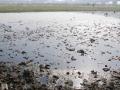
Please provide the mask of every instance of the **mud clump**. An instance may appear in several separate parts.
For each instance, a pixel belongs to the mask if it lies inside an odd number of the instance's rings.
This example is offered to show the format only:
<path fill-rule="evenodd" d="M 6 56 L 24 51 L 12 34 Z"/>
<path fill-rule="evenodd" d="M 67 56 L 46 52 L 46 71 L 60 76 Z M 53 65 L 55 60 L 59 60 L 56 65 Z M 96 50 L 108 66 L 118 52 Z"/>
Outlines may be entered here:
<path fill-rule="evenodd" d="M 1 50 L 0 48 L 0 52 L 3 52 L 2 48 Z"/>
<path fill-rule="evenodd" d="M 82 50 L 77 50 L 77 53 L 80 53 L 82 57 L 83 56 L 86 54 L 84 50 L 80 49 Z"/>
<path fill-rule="evenodd" d="M 22 51 L 21 54 L 26 54 L 27 52 L 26 51 Z"/>
<path fill-rule="evenodd" d="M 90 39 L 90 42 L 93 43 L 95 42 L 95 39 Z"/>
<path fill-rule="evenodd" d="M 71 58 L 72 61 L 76 61 L 77 60 L 73 55 Z"/>
<path fill-rule="evenodd" d="M 71 51 L 75 51 L 75 48 L 73 47 L 66 47 L 67 50 Z"/>

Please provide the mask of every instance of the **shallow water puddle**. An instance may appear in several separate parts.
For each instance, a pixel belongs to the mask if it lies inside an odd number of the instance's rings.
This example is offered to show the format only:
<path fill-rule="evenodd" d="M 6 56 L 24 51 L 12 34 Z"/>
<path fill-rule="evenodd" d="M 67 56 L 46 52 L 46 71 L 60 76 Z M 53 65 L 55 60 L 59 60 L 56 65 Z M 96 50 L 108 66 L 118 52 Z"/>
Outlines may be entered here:
<path fill-rule="evenodd" d="M 115 18 L 111 17 L 107 17 L 99 15 L 95 15 L 83 13 L 67 12 L 42 12 L 40 13 L 0 13 L 0 61 L 10 61 L 19 62 L 23 61 L 32 60 L 36 63 L 39 62 L 39 64 L 47 64 L 51 66 L 50 70 L 54 73 L 67 78 L 69 77 L 73 80 L 75 88 L 81 87 L 79 83 L 83 81 L 83 79 L 87 79 L 91 76 L 88 75 L 93 71 L 98 72 L 98 74 L 103 76 L 104 77 L 109 77 L 109 72 L 113 70 L 116 70 L 120 68 L 120 19 Z M 80 75 L 78 75 L 78 72 L 80 72 Z M 111 58 L 114 57 L 116 58 Z M 67 73 L 68 75 L 65 74 Z"/>

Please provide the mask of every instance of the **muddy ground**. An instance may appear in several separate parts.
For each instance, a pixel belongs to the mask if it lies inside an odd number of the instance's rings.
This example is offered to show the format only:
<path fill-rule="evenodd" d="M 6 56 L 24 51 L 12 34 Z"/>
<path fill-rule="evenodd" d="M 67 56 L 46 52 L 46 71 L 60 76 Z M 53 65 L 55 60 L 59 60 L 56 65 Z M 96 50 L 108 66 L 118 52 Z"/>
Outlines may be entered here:
<path fill-rule="evenodd" d="M 47 89 L 54 90 L 68 90 L 72 89 L 93 90 L 119 90 L 120 88 L 120 29 L 120 21 L 119 12 L 91 12 L 93 13 L 87 12 L 43 12 L 39 13 L 35 12 L 30 13 L 0 13 L 0 70 L 1 68 L 0 79 L 1 87 L 7 84 L 6 88 L 7 87 L 12 90 L 15 88 L 15 90 L 19 90 L 27 89 L 25 88 L 34 90 L 33 87 L 37 90 Z M 8 79 L 13 78 L 10 80 Z"/>

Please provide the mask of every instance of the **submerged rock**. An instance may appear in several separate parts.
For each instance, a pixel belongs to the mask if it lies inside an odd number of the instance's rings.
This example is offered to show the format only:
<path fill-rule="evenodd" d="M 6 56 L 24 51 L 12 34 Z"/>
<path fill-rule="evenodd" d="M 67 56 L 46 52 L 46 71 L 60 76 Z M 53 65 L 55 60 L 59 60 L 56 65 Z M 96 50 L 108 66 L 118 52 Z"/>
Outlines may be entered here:
<path fill-rule="evenodd" d="M 45 69 L 50 69 L 50 65 L 46 64 L 48 65 L 45 65 Z"/>
<path fill-rule="evenodd" d="M 95 39 L 90 39 L 90 42 L 93 43 L 95 42 Z"/>
<path fill-rule="evenodd" d="M 73 55 L 71 58 L 72 62 L 73 61 L 77 60 Z"/>
<path fill-rule="evenodd" d="M 81 53 L 81 56 L 84 56 L 86 54 L 84 50 L 80 49 L 82 50 L 77 50 L 77 53 Z"/>
<path fill-rule="evenodd" d="M 2 48 L 1 50 L 0 48 L 0 52 L 3 52 Z"/>
<path fill-rule="evenodd" d="M 71 51 L 75 51 L 75 48 L 73 47 L 66 47 L 67 50 Z"/>
<path fill-rule="evenodd" d="M 110 68 L 103 68 L 103 71 L 107 72 L 110 71 Z"/>
<path fill-rule="evenodd" d="M 58 79 L 59 79 L 59 76 L 53 75 L 53 78 Z"/>
<path fill-rule="evenodd" d="M 67 72 L 66 71 L 66 75 L 69 75 L 71 73 Z"/>
<path fill-rule="evenodd" d="M 17 65 L 26 66 L 26 63 L 24 62 L 22 62 Z"/>
<path fill-rule="evenodd" d="M 26 54 L 27 52 L 26 51 L 22 51 L 21 54 Z"/>
<path fill-rule="evenodd" d="M 81 76 L 81 72 L 77 72 L 79 76 L 80 74 Z"/>
<path fill-rule="evenodd" d="M 72 87 L 73 85 L 73 81 L 71 80 L 67 80 L 66 82 L 65 80 L 65 85 L 70 86 Z"/>

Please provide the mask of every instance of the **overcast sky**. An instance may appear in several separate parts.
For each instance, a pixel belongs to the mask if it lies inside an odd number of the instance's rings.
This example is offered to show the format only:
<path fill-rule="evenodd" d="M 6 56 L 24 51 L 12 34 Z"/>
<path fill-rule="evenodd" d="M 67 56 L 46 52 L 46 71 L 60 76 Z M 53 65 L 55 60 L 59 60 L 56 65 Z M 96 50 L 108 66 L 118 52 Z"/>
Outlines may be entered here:
<path fill-rule="evenodd" d="M 118 1 L 116 0 L 0 0 L 0 2 L 7 2 L 5 3 L 10 2 L 21 2 L 19 3 L 26 2 L 31 2 L 35 3 L 39 2 L 44 3 L 53 3 L 60 2 L 58 3 L 63 2 L 69 2 L 70 3 L 75 2 L 86 3 L 90 3 L 99 2 L 103 2 L 114 1 Z"/>

